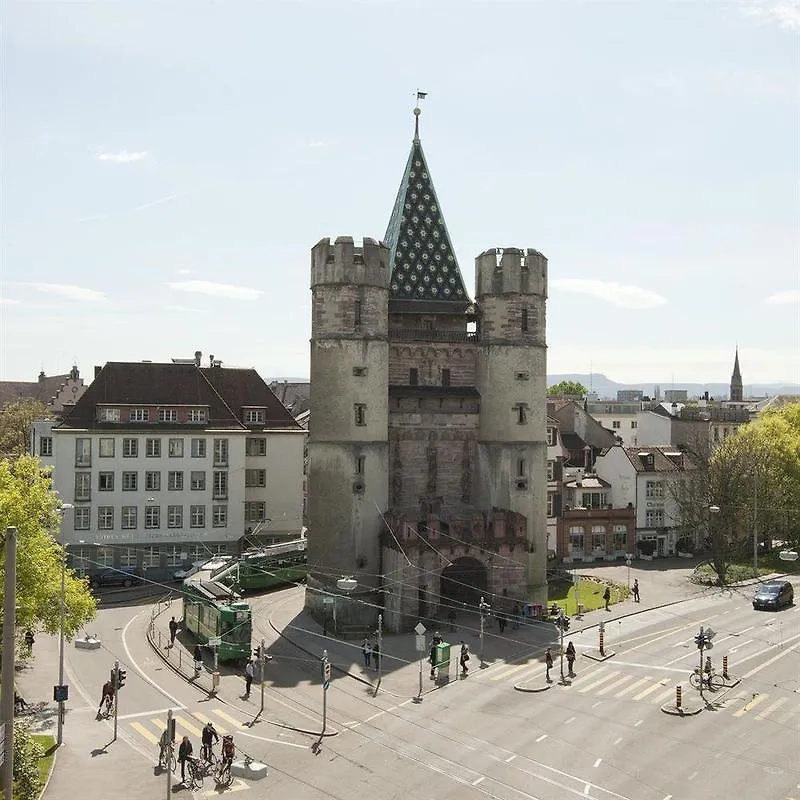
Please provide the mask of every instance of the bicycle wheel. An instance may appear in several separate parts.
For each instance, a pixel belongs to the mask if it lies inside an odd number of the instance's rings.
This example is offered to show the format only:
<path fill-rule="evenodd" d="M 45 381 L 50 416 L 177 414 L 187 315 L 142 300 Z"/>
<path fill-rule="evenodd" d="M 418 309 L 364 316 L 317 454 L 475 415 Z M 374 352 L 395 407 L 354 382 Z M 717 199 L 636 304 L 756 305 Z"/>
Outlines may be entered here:
<path fill-rule="evenodd" d="M 217 772 L 216 781 L 218 785 L 226 788 L 230 786 L 232 782 L 233 777 L 229 766 L 226 765 Z"/>
<path fill-rule="evenodd" d="M 710 685 L 713 690 L 720 689 L 725 687 L 725 680 L 721 675 L 717 674 L 713 674 L 710 679 Z"/>
<path fill-rule="evenodd" d="M 691 686 L 696 689 L 700 689 L 700 676 L 695 672 L 690 675 L 689 681 Z"/>
<path fill-rule="evenodd" d="M 193 764 L 190 770 L 190 788 L 194 789 L 198 789 L 202 788 L 203 782 L 203 775 L 199 765 Z"/>

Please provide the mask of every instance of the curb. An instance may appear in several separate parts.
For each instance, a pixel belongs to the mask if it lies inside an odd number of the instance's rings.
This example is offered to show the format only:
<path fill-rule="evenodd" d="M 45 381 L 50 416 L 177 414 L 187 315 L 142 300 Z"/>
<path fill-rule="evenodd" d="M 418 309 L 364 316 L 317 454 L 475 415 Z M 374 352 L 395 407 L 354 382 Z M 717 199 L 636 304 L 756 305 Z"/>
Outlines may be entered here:
<path fill-rule="evenodd" d="M 669 704 L 661 706 L 661 711 L 665 714 L 682 717 L 698 715 L 703 709 L 702 707 L 683 707 L 679 708 L 673 704 Z"/>
<path fill-rule="evenodd" d="M 54 744 L 53 757 L 50 769 L 46 779 L 39 794 L 39 798 L 43 798 L 46 794 L 46 793 L 56 769 L 59 751 L 64 746 L 62 742 L 62 745 Z M 56 739 L 55 735 L 53 738 Z"/>
<path fill-rule="evenodd" d="M 548 690 L 552 688 L 553 684 L 535 687 L 527 687 L 522 684 L 514 684 L 514 690 L 526 693 L 540 693 Z"/>
<path fill-rule="evenodd" d="M 616 651 L 607 651 L 603 654 L 600 654 L 599 650 L 592 651 L 585 651 L 581 654 L 585 657 L 596 662 L 602 662 L 607 660 L 611 658 L 616 655 Z"/>

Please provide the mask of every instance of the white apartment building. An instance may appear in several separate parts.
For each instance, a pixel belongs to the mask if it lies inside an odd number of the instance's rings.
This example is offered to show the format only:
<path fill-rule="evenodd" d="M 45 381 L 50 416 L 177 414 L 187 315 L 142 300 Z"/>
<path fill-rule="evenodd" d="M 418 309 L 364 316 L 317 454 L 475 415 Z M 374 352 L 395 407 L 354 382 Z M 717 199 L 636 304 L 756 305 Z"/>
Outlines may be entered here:
<path fill-rule="evenodd" d="M 31 452 L 53 467 L 54 487 L 64 503 L 74 507 L 65 511 L 62 532 L 75 568 L 90 573 L 107 566 L 134 568 L 157 580 L 168 575 L 179 565 L 214 554 L 234 553 L 253 544 L 300 535 L 303 522 L 303 454 L 305 433 L 254 370 L 199 366 L 199 356 L 196 363 L 107 363 L 73 409 L 61 422 L 39 421 L 32 426 Z"/>
<path fill-rule="evenodd" d="M 633 447 L 639 443 L 638 438 L 639 413 L 641 412 L 643 405 L 649 406 L 649 402 L 636 401 L 626 402 L 607 400 L 586 401 L 586 411 L 605 428 L 617 436 L 623 445 Z"/>

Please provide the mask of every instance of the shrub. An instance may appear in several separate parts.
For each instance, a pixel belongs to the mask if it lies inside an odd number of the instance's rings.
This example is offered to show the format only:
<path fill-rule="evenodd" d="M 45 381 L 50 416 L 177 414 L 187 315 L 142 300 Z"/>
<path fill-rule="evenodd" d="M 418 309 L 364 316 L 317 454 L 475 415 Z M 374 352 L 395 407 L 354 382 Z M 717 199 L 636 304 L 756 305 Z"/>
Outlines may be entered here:
<path fill-rule="evenodd" d="M 42 782 L 39 770 L 39 763 L 45 754 L 43 747 L 31 736 L 28 723 L 14 721 L 14 757 L 13 768 L 14 794 L 15 800 L 36 800 L 42 788 Z"/>

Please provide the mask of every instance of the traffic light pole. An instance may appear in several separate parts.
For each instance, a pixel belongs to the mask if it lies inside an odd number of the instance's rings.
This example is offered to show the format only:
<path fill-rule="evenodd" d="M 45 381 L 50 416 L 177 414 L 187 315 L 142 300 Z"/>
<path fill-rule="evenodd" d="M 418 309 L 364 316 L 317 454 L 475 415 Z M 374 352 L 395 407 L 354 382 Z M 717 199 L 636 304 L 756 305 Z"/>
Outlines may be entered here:
<path fill-rule="evenodd" d="M 166 800 L 171 800 L 171 761 L 174 744 L 171 737 L 173 714 L 171 707 L 167 713 L 167 733 L 169 741 L 167 748 L 165 769 L 167 777 L 166 782 Z"/>
<path fill-rule="evenodd" d="M 563 609 L 558 619 L 558 625 L 560 633 L 559 637 L 560 663 L 560 670 L 561 682 L 565 683 L 564 666 L 564 648 L 563 644 L 564 636 L 564 620 Z"/>
<path fill-rule="evenodd" d="M 329 669 L 327 650 L 324 649 L 322 659 L 323 691 L 323 700 L 322 729 L 320 738 L 325 735 L 327 720 L 327 700 L 328 678 L 325 677 L 330 674 Z"/>
<path fill-rule="evenodd" d="M 266 647 L 265 641 L 263 638 L 261 642 L 260 661 L 260 707 L 259 714 L 262 714 L 264 710 L 265 695 L 264 680 L 264 673 L 265 661 L 264 659 Z"/>
<path fill-rule="evenodd" d="M 120 683 L 119 661 L 116 659 L 114 669 L 114 732 L 112 741 L 116 741 L 118 733 L 118 711 Z"/>

